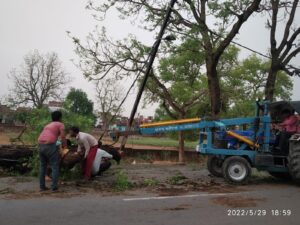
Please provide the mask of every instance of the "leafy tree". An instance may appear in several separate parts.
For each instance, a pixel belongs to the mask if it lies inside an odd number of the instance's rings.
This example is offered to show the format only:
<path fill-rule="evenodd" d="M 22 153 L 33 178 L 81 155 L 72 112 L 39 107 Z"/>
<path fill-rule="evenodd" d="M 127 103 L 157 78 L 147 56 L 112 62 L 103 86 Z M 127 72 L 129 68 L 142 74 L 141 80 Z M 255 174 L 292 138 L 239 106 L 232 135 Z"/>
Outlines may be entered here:
<path fill-rule="evenodd" d="M 158 118 L 158 113 L 162 113 L 159 119 L 182 119 L 194 116 L 202 109 L 206 109 L 208 105 L 208 93 L 206 76 L 202 73 L 200 65 L 205 63 L 205 58 L 200 45 L 199 42 L 193 39 L 188 39 L 172 53 L 168 56 L 161 59 L 158 67 L 157 74 L 153 75 L 150 77 L 146 87 L 147 101 L 150 102 L 160 102 L 160 107 L 156 112 Z M 185 136 L 183 131 L 178 131 L 179 149 L 179 161 L 184 162 L 184 142 Z"/>
<path fill-rule="evenodd" d="M 62 95 L 64 86 L 69 82 L 68 78 L 56 53 L 49 53 L 45 55 L 40 54 L 36 49 L 33 53 L 27 54 L 24 58 L 24 64 L 18 69 L 13 69 L 9 75 L 9 77 L 13 82 L 14 86 L 10 91 L 9 100 L 13 105 L 30 104 L 37 108 L 42 108 L 45 102 L 50 99 L 59 99 Z"/>
<path fill-rule="evenodd" d="M 290 75 L 300 75 L 300 70 L 293 66 L 289 65 L 292 59 L 300 53 L 300 24 L 296 24 L 295 18 L 296 12 L 299 7 L 299 0 L 290 1 L 282 0 L 271 0 L 266 7 L 270 12 L 270 16 L 267 22 L 267 26 L 270 30 L 270 50 L 271 62 L 268 74 L 267 82 L 265 84 L 265 94 L 266 98 L 270 100 L 274 100 L 277 83 L 280 75 L 278 75 L 280 71 L 284 71 L 286 73 Z M 283 30 L 278 28 L 284 27 L 283 35 L 279 34 Z"/>
<path fill-rule="evenodd" d="M 229 105 L 231 105 L 226 115 L 227 116 L 235 117 L 252 116 L 253 112 L 254 103 L 256 99 L 264 99 L 264 89 L 267 82 L 270 65 L 270 61 L 262 59 L 253 54 L 228 71 L 229 75 L 226 76 L 224 83 L 224 94 L 228 93 L 229 97 Z M 274 94 L 274 98 L 284 100 L 290 100 L 293 88 L 293 83 L 289 75 L 282 71 L 277 73 L 277 81 L 275 87 Z"/>
<path fill-rule="evenodd" d="M 189 37 L 197 39 L 202 46 L 205 52 L 205 65 L 212 116 L 217 118 L 221 110 L 221 93 L 220 78 L 217 68 L 221 57 L 230 44 L 233 39 L 239 32 L 242 26 L 254 12 L 258 11 L 261 0 L 233 0 L 220 1 L 214 0 L 210 1 L 204 0 L 195 1 L 191 0 L 185 0 L 183 1 L 178 1 L 172 10 L 172 17 L 169 22 L 167 32 L 175 34 L 181 39 L 184 40 Z M 83 71 L 85 76 L 91 79 L 95 77 L 102 78 L 111 73 L 117 76 L 131 75 L 135 74 L 139 71 L 143 71 L 143 66 L 147 60 L 147 56 L 152 49 L 139 42 L 136 38 L 131 36 L 123 41 L 114 41 L 107 37 L 104 30 L 98 31 L 89 35 L 87 39 L 87 44 L 82 44 L 78 38 L 73 37 L 77 53 L 81 58 L 79 64 Z M 96 11 L 101 19 L 105 18 L 106 13 L 110 10 L 117 9 L 120 13 L 121 18 L 128 19 L 134 18 L 134 22 L 141 21 L 141 27 L 148 31 L 156 31 L 157 26 L 159 26 L 165 15 L 166 10 L 169 0 L 152 0 L 154 1 L 136 0 L 110 0 L 110 1 L 97 5 L 93 1 L 89 1 L 88 8 Z M 163 54 L 173 51 L 174 46 L 169 46 L 169 48 L 164 49 Z"/>
<path fill-rule="evenodd" d="M 147 86 L 148 101 L 160 102 L 159 106 L 156 110 L 155 119 L 160 120 L 177 119 L 208 116 L 210 115 L 209 104 L 209 100 L 207 94 L 208 89 L 205 75 L 197 65 L 201 64 L 201 59 L 204 65 L 203 54 L 201 47 L 197 48 L 198 43 L 192 40 L 188 40 L 178 48 L 174 49 L 174 53 L 165 58 L 161 59 L 159 66 L 159 74 L 154 77 L 159 80 L 154 82 L 152 76 Z M 253 115 L 253 110 L 255 99 L 264 97 L 264 88 L 267 78 L 268 70 L 270 63 L 259 58 L 254 54 L 239 63 L 238 58 L 239 49 L 231 45 L 225 52 L 218 67 L 218 72 L 221 76 L 222 99 L 223 117 L 241 117 Z M 283 72 L 278 75 L 278 81 L 275 92 L 277 98 L 287 100 L 289 99 L 293 86 L 291 78 Z M 196 132 L 188 132 L 188 138 L 198 138 Z M 182 146 L 183 138 L 179 138 L 179 146 Z M 186 50 L 188 45 L 192 51 Z"/>
<path fill-rule="evenodd" d="M 43 128 L 47 123 L 51 122 L 51 113 L 48 108 L 44 107 L 43 108 L 37 109 L 33 109 L 30 111 L 25 112 L 27 113 L 22 113 L 22 118 L 25 122 L 27 129 L 25 135 L 25 140 L 31 143 L 32 144 L 36 144 L 37 142 L 38 137 L 41 132 Z M 62 111 L 63 115 L 62 119 L 66 129 L 67 129 L 72 126 L 78 126 L 83 131 L 89 131 L 94 125 L 94 119 L 89 116 L 78 114 L 72 112 Z"/>
<path fill-rule="evenodd" d="M 86 93 L 83 90 L 79 89 L 71 88 L 71 89 L 67 95 L 65 100 L 64 107 L 66 109 L 70 112 L 77 114 L 91 116 L 93 115 L 93 109 L 94 105 L 92 101 L 88 99 L 88 97 Z"/>
<path fill-rule="evenodd" d="M 156 120 L 175 119 L 181 119 L 195 117 L 211 116 L 211 111 L 209 108 L 209 94 L 207 82 L 207 78 L 203 69 L 205 62 L 205 52 L 201 44 L 197 39 L 189 38 L 179 46 L 173 49 L 173 53 L 160 59 L 159 65 L 155 75 L 150 77 L 147 86 L 147 101 L 161 103 L 155 114 Z M 226 76 L 230 76 L 229 72 L 237 62 L 238 50 L 235 46 L 230 46 L 222 56 L 218 68 L 218 72 L 221 74 L 222 82 Z M 196 132 L 178 132 L 179 148 L 179 161 L 182 161 L 184 157 L 184 142 L 185 136 L 192 138 L 197 136 Z M 222 108 L 225 110 L 228 104 L 228 100 L 231 96 L 223 96 L 221 101 L 222 103 Z"/>

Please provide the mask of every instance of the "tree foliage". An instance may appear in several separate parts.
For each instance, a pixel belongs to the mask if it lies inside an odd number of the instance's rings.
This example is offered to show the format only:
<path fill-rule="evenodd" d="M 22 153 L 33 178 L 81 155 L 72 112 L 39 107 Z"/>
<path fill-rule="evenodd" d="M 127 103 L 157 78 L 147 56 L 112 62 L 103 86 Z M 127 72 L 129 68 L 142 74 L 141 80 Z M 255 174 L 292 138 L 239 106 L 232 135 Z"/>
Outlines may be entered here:
<path fill-rule="evenodd" d="M 73 113 L 82 115 L 91 116 L 93 115 L 93 111 L 94 107 L 93 101 L 89 100 L 87 94 L 83 90 L 79 89 L 71 88 L 67 95 L 65 99 L 64 108 L 69 111 Z"/>
<path fill-rule="evenodd" d="M 268 77 L 268 74 L 271 62 L 258 57 L 254 54 L 253 54 L 239 63 L 230 70 L 226 80 L 224 93 L 229 93 L 230 96 L 228 104 L 230 106 L 225 114 L 226 116 L 233 117 L 237 117 L 254 116 L 254 111 L 255 101 L 258 99 L 264 99 L 264 89 L 266 85 Z M 291 97 L 293 88 L 293 84 L 292 80 L 290 76 L 284 72 L 279 72 L 277 76 L 277 80 L 274 93 L 274 98 L 277 100 L 291 100 Z"/>
<path fill-rule="evenodd" d="M 233 39 L 238 33 L 241 27 L 254 12 L 258 11 L 261 0 L 240 0 L 212 1 L 200 0 L 198 1 L 188 0 L 178 1 L 172 11 L 172 17 L 169 22 L 167 33 L 177 34 L 178 39 L 183 40 L 189 37 L 197 39 L 202 46 L 205 52 L 205 67 L 207 78 L 211 110 L 213 116 L 218 118 L 221 108 L 220 78 L 217 71 L 218 64 L 221 57 Z M 82 44 L 78 38 L 72 37 L 76 47 L 76 51 L 80 57 L 79 65 L 83 70 L 86 77 L 93 78 L 102 78 L 111 73 L 117 76 L 131 75 L 143 70 L 147 57 L 151 48 L 139 42 L 135 37 L 131 36 L 122 41 L 114 41 L 110 38 L 106 36 L 105 32 L 98 30 L 88 36 L 86 43 Z M 143 29 L 151 32 L 156 30 L 163 20 L 169 1 L 167 0 L 160 1 L 156 0 L 151 1 L 137 0 L 111 0 L 101 4 L 90 1 L 88 5 L 88 9 L 95 10 L 100 19 L 104 19 L 105 15 L 111 10 L 115 9 L 119 11 L 121 18 L 128 19 L 140 24 Z M 173 50 L 175 46 L 167 45 L 162 54 L 165 54 Z"/>
<path fill-rule="evenodd" d="M 68 83 L 68 78 L 56 53 L 49 53 L 45 55 L 40 54 L 36 49 L 34 52 L 27 54 L 24 58 L 24 64 L 18 69 L 13 69 L 9 75 L 9 77 L 13 83 L 13 87 L 10 91 L 9 100 L 13 105 L 22 105 L 30 104 L 37 108 L 41 108 L 45 104 L 47 100 L 54 99 L 60 99 L 62 95 L 64 86 Z"/>
<path fill-rule="evenodd" d="M 151 77 L 147 87 L 148 96 L 148 101 L 161 102 L 156 111 L 155 120 L 162 120 L 210 116 L 209 104 L 209 100 L 207 92 L 208 88 L 205 75 L 202 69 L 198 65 L 204 64 L 204 53 L 199 46 L 198 42 L 192 40 L 188 40 L 167 57 L 161 59 L 158 69 L 158 73 L 155 77 L 159 80 L 160 84 L 153 82 Z M 244 117 L 253 115 L 255 100 L 264 98 L 264 89 L 267 79 L 270 62 L 255 55 L 251 55 L 245 59 L 240 61 L 238 59 L 239 49 L 231 45 L 223 55 L 218 66 L 218 71 L 221 79 L 223 116 L 228 117 Z M 278 81 L 275 90 L 275 99 L 290 100 L 291 92 L 293 88 L 293 84 L 291 79 L 286 73 L 282 72 L 278 75 Z M 188 138 L 198 138 L 192 132 L 188 134 Z M 186 107 L 194 98 L 194 104 L 189 107 Z M 169 96 L 173 103 L 169 104 L 169 100 L 164 96 Z M 167 94 L 162 94 L 164 88 Z M 182 111 L 184 116 L 182 117 Z"/>
<path fill-rule="evenodd" d="M 19 116 L 20 116 L 25 123 L 27 129 L 25 133 L 24 137 L 26 141 L 31 143 L 32 144 L 36 144 L 37 142 L 38 137 L 41 132 L 46 124 L 51 122 L 51 113 L 48 108 L 45 107 L 37 109 L 33 109 L 29 111 L 21 112 Z M 62 121 L 65 125 L 66 130 L 70 127 L 72 126 L 76 126 L 80 127 L 80 130 L 85 131 L 89 131 L 94 125 L 94 119 L 89 116 L 74 113 L 63 110 L 62 109 L 63 116 Z"/>

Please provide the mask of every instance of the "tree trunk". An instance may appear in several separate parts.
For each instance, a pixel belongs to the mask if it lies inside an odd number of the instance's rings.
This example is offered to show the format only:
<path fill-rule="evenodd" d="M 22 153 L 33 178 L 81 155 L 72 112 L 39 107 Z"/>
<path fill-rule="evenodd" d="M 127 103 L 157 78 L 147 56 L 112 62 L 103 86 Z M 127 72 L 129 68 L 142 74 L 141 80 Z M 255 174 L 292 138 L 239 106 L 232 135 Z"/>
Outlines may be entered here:
<path fill-rule="evenodd" d="M 277 76 L 278 70 L 274 64 L 272 62 L 267 79 L 266 85 L 265 88 L 265 99 L 271 101 L 271 103 L 274 99 L 274 95 L 276 82 L 276 78 Z"/>
<path fill-rule="evenodd" d="M 31 146 L 27 146 L 9 145 L 0 145 L 0 161 L 2 160 L 3 162 L 11 160 L 18 160 L 24 158 L 33 156 L 33 154 L 34 148 Z"/>
<path fill-rule="evenodd" d="M 216 64 L 212 62 L 214 61 L 212 59 L 208 59 L 206 63 L 207 73 L 208 81 L 208 85 L 210 97 L 211 111 L 212 115 L 212 119 L 219 119 L 219 117 L 221 106 L 220 86 L 219 79 L 216 67 Z"/>
<path fill-rule="evenodd" d="M 185 161 L 184 146 L 184 131 L 179 131 L 178 134 L 179 147 L 178 152 L 178 158 L 180 163 L 183 163 Z"/>
<path fill-rule="evenodd" d="M 10 168 L 18 166 L 18 171 L 22 173 L 28 171 L 28 167 L 27 163 L 24 164 L 25 161 L 33 156 L 33 152 L 34 150 L 35 149 L 30 146 L 26 146 L 6 145 L 0 145 L 0 167 L 3 168 Z"/>

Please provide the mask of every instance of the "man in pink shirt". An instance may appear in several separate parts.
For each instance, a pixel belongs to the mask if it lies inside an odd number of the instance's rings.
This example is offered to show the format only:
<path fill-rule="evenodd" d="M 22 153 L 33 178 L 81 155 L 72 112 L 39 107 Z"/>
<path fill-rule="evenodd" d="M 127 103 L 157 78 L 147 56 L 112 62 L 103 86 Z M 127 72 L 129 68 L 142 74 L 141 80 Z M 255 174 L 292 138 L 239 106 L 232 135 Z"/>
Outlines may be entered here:
<path fill-rule="evenodd" d="M 298 132 L 299 123 L 298 118 L 295 114 L 295 112 L 287 109 L 285 110 L 283 110 L 281 114 L 282 116 L 282 120 L 283 122 L 276 126 L 280 131 L 280 133 L 278 139 L 278 147 L 280 151 L 281 152 L 287 154 L 288 154 L 289 142 L 289 138 L 294 134 Z"/>
<path fill-rule="evenodd" d="M 297 116 L 293 114 L 289 115 L 290 114 L 286 114 L 284 121 L 280 124 L 279 125 L 282 129 L 284 131 L 291 133 L 296 133 L 298 129 L 299 124 Z"/>
<path fill-rule="evenodd" d="M 40 173 L 39 177 L 40 183 L 40 191 L 48 190 L 45 184 L 45 179 L 47 163 L 49 163 L 51 167 L 52 171 L 52 185 L 51 187 L 52 191 L 56 191 L 58 189 L 59 167 L 59 153 L 57 149 L 56 143 L 60 135 L 64 148 L 65 144 L 65 134 L 64 130 L 65 128 L 63 123 L 61 122 L 62 118 L 62 113 L 59 111 L 55 111 L 51 113 L 52 122 L 46 125 L 40 135 L 38 139 L 39 148 L 40 166 Z"/>

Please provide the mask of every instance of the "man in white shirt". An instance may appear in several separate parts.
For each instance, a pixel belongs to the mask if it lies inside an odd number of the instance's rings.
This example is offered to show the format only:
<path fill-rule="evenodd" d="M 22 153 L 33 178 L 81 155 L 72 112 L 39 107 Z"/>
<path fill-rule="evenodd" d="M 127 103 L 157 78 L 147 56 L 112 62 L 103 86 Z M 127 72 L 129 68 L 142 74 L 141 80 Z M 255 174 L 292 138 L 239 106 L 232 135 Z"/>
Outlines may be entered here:
<path fill-rule="evenodd" d="M 80 154 L 82 151 L 83 146 L 84 148 L 84 158 L 83 169 L 83 173 L 86 179 L 90 179 L 91 176 L 93 163 L 97 153 L 98 145 L 98 141 L 91 135 L 87 133 L 81 132 L 80 131 L 78 127 L 74 126 L 70 128 L 69 133 L 71 137 L 75 137 L 78 143 L 78 150 L 77 150 Z"/>
<path fill-rule="evenodd" d="M 98 147 L 97 152 L 93 163 L 92 170 L 92 176 L 100 175 L 101 173 L 110 168 L 111 164 L 112 163 L 108 160 L 113 158 L 113 156 L 105 151 L 99 148 Z"/>

